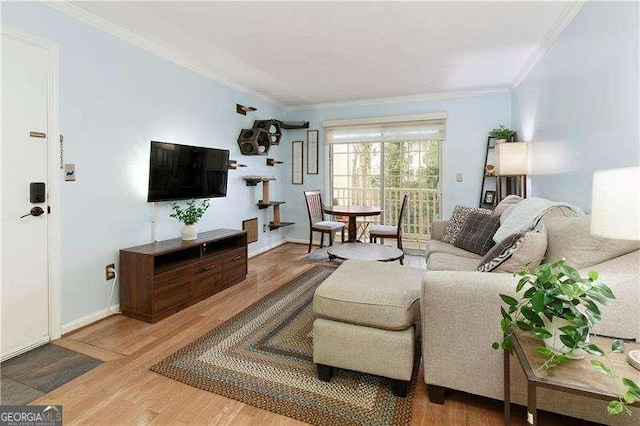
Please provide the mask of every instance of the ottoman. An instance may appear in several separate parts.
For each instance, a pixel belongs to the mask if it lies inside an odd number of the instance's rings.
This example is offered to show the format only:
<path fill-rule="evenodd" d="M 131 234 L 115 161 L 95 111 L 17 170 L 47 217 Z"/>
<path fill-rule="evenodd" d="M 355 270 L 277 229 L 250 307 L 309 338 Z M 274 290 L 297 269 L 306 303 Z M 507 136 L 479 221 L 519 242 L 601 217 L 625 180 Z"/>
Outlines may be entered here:
<path fill-rule="evenodd" d="M 395 396 L 406 396 L 413 369 L 416 341 L 416 325 L 420 317 L 420 295 L 424 270 L 393 264 L 352 259 L 345 262 L 316 289 L 312 307 L 318 317 L 313 323 L 313 358 L 320 380 L 329 381 L 335 367 L 377 375 L 392 379 L 392 388 Z"/>

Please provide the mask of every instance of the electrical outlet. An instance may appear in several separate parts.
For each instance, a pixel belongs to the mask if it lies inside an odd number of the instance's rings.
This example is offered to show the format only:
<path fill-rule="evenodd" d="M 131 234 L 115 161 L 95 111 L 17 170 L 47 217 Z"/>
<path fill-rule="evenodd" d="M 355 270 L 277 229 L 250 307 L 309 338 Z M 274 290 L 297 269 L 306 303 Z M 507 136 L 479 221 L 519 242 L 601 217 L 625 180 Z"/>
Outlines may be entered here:
<path fill-rule="evenodd" d="M 463 174 L 461 173 L 456 173 L 456 182 L 463 182 Z"/>
<path fill-rule="evenodd" d="M 110 264 L 105 266 L 105 274 L 106 280 L 110 280 L 115 279 L 115 273 L 112 271 L 109 270 L 111 269 L 115 270 L 115 264 Z"/>
<path fill-rule="evenodd" d="M 263 224 L 263 232 L 264 234 L 267 230 L 267 225 L 265 224 Z"/>

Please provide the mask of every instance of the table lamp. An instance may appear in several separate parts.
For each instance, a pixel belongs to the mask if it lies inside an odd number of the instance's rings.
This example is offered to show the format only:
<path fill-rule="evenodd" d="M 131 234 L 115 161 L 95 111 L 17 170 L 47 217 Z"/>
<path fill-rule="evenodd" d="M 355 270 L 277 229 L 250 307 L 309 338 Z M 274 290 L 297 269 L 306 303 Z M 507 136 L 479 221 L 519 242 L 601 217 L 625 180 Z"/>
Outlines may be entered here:
<path fill-rule="evenodd" d="M 593 173 L 592 201 L 591 234 L 600 237 L 630 240 L 640 240 L 640 193 L 638 189 L 640 181 L 640 167 L 600 170 Z M 631 365 L 640 370 L 640 350 L 629 351 L 628 360 Z"/>
<path fill-rule="evenodd" d="M 517 193 L 526 199 L 526 176 L 528 172 L 528 143 L 522 142 L 508 142 L 495 144 L 496 175 L 507 177 L 518 177 L 518 184 Z M 499 199 L 503 198 L 500 190 Z"/>

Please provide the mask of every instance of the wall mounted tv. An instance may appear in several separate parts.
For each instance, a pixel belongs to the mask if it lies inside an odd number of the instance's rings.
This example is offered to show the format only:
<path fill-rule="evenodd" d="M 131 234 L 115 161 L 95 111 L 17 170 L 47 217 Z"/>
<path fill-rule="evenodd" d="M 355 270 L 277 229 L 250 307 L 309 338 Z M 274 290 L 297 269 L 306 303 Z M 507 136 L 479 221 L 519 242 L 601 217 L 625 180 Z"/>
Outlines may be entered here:
<path fill-rule="evenodd" d="M 151 202 L 199 198 L 225 197 L 227 190 L 229 150 L 225 150 L 151 141 L 149 184 L 147 201 Z"/>

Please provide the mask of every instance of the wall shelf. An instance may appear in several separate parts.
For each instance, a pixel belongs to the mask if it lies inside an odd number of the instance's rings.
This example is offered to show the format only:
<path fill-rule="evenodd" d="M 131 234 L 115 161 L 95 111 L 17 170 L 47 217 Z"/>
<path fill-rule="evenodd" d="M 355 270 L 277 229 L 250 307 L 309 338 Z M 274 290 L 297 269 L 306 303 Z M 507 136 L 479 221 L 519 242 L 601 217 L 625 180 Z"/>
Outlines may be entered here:
<path fill-rule="evenodd" d="M 261 201 L 263 200 L 259 200 L 257 204 L 259 209 L 264 209 L 273 206 L 284 204 L 287 203 L 284 201 L 272 201 L 265 203 Z"/>
<path fill-rule="evenodd" d="M 293 222 L 281 222 L 278 224 L 271 222 L 269 225 L 269 229 L 272 230 L 292 225 L 296 224 Z"/>

